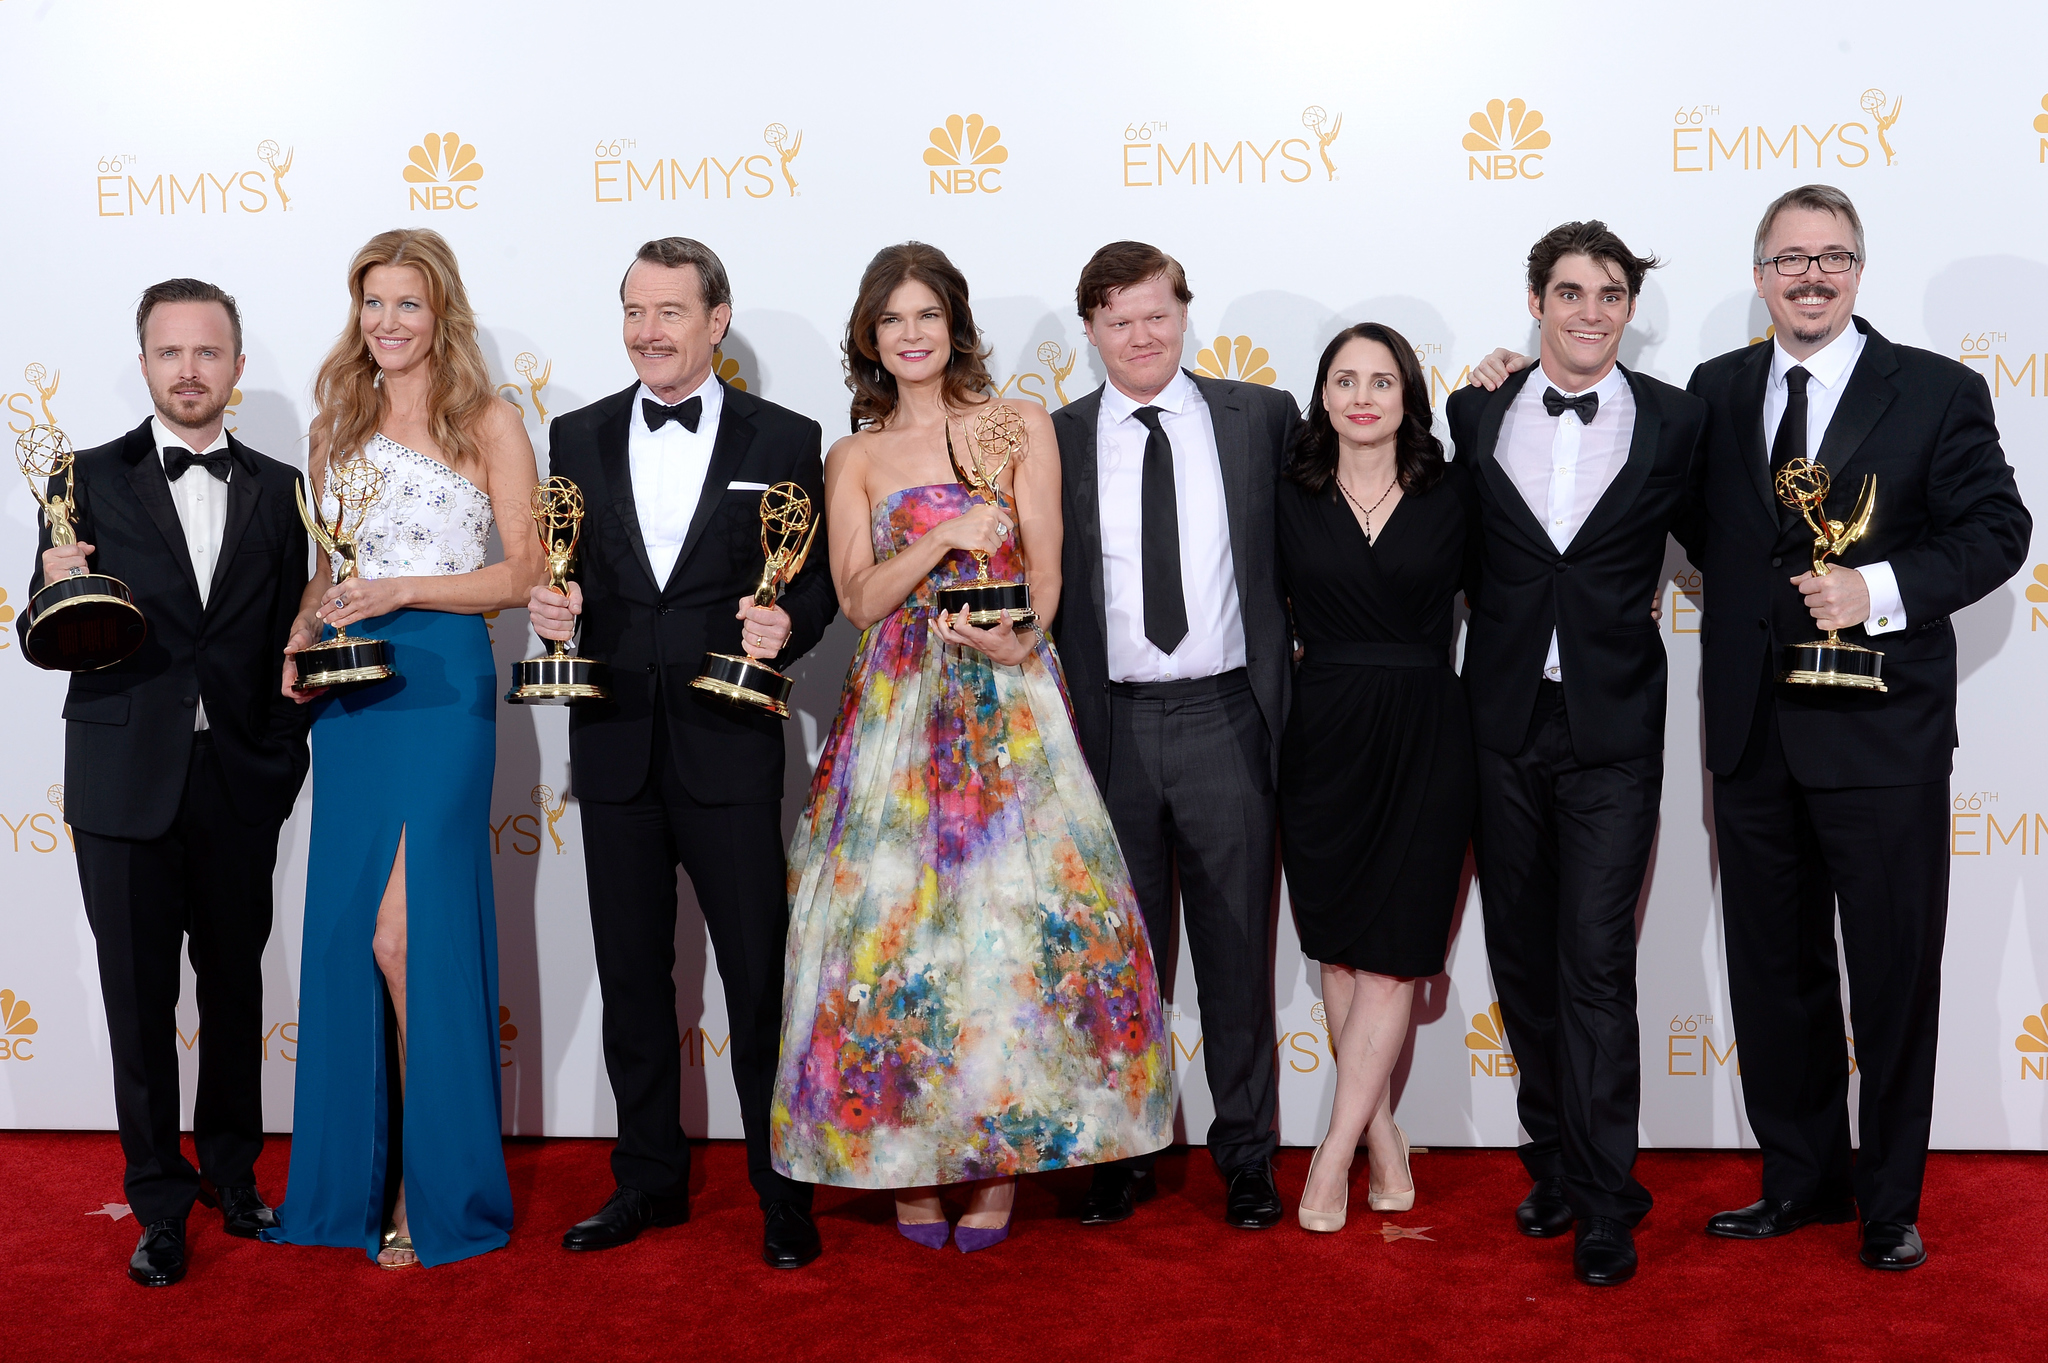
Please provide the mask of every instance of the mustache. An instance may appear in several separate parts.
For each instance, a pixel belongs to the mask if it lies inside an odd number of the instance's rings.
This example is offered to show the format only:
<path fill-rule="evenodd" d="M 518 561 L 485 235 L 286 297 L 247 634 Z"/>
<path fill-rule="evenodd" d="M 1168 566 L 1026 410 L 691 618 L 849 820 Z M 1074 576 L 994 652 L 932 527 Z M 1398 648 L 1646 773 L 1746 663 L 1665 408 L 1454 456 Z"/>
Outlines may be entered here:
<path fill-rule="evenodd" d="M 1822 281 L 1803 281 L 1787 287 L 1782 296 L 1788 300 L 1796 296 L 1813 295 L 1830 300 L 1839 296 L 1839 289 Z"/>

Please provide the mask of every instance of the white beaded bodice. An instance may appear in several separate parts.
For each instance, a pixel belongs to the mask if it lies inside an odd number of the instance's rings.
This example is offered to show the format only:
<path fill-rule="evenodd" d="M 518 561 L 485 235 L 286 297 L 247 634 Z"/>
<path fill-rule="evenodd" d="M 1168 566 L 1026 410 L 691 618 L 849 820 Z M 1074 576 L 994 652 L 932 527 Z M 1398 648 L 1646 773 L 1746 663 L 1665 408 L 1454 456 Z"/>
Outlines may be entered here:
<path fill-rule="evenodd" d="M 380 433 L 372 438 L 362 454 L 386 475 L 383 494 L 369 511 L 360 530 L 347 526 L 355 541 L 357 573 L 366 580 L 407 576 L 444 576 L 471 572 L 483 567 L 493 520 L 489 495 L 441 461 L 394 442 Z M 336 503 L 323 489 L 321 511 L 331 526 Z"/>

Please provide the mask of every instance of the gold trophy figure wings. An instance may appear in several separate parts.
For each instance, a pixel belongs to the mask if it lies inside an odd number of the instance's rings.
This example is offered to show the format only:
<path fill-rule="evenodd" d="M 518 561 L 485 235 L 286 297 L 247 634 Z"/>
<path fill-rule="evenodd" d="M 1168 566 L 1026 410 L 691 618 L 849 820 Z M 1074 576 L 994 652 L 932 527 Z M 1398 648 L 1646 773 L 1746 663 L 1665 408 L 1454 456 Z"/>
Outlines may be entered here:
<path fill-rule="evenodd" d="M 574 704 L 605 700 L 609 697 L 608 664 L 576 655 L 566 641 L 556 640 L 544 654 L 512 663 L 513 684 L 504 699 L 513 704 Z M 535 486 L 530 499 L 530 514 L 543 547 L 549 584 L 554 592 L 565 594 L 586 511 L 585 499 L 577 483 L 558 474 Z"/>
<path fill-rule="evenodd" d="M 327 554 L 337 587 L 357 578 L 357 543 L 369 511 L 380 501 L 387 485 L 387 474 L 360 452 L 353 459 L 329 460 L 324 477 L 324 491 L 316 506 L 308 505 L 304 482 L 295 482 L 295 496 L 300 517 L 310 537 Z M 386 641 L 350 636 L 345 626 L 336 626 L 334 636 L 303 649 L 296 656 L 301 690 L 382 681 L 396 674 Z M 331 500 L 335 508 L 330 522 L 325 513 L 325 503 Z"/>
<path fill-rule="evenodd" d="M 78 673 L 112 666 L 136 652 L 146 637 L 148 627 L 129 587 L 115 577 L 74 566 L 66 576 L 47 583 L 30 598 L 22 632 L 23 653 L 35 666 Z M 16 461 L 43 511 L 53 549 L 78 543 L 74 522 L 78 514 L 79 494 L 73 447 L 64 432 L 53 425 L 35 423 L 16 439 Z"/>
<path fill-rule="evenodd" d="M 783 480 L 764 490 L 759 507 L 764 565 L 751 598 L 756 607 L 773 606 L 783 588 L 801 571 L 813 544 L 818 525 L 811 498 L 800 484 Z M 794 682 L 760 658 L 712 651 L 705 654 L 700 673 L 690 684 L 732 703 L 789 718 L 788 698 Z"/>
<path fill-rule="evenodd" d="M 1824 503 L 1831 489 L 1831 478 L 1825 466 L 1797 457 L 1780 468 L 1773 481 L 1779 501 L 1798 511 L 1814 534 L 1811 563 L 1814 576 L 1825 576 L 1831 571 L 1826 559 L 1839 555 L 1868 533 L 1875 511 L 1875 476 L 1866 475 L 1853 510 L 1846 521 L 1828 518 Z M 1780 679 L 1791 684 L 1842 687 L 1883 692 L 1888 689 L 1881 677 L 1884 653 L 1839 640 L 1839 630 L 1830 630 L 1826 638 L 1783 648 Z"/>
<path fill-rule="evenodd" d="M 1029 453 L 1029 433 L 1021 414 L 1007 403 L 993 402 L 985 406 L 972 423 L 966 463 L 962 464 L 952 445 L 949 426 L 947 437 L 948 455 L 959 481 L 968 488 L 970 497 L 1008 511 L 1011 501 L 1001 490 L 999 479 L 1013 462 Z M 977 578 L 938 589 L 940 610 L 956 618 L 964 611 L 967 623 L 983 628 L 997 626 L 1006 610 L 1014 627 L 1022 629 L 1035 625 L 1037 617 L 1031 605 L 1028 582 L 989 580 L 989 552 L 973 550 Z"/>

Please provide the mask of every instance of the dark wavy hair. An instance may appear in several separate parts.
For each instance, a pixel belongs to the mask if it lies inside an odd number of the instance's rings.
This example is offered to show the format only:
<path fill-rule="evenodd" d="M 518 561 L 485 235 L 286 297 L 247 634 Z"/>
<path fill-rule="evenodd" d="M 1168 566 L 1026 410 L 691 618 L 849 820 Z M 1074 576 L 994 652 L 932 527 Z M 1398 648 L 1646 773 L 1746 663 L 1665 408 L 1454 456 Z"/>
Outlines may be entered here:
<path fill-rule="evenodd" d="M 1397 332 L 1381 323 L 1369 322 L 1348 326 L 1333 337 L 1323 352 L 1317 368 L 1306 420 L 1298 428 L 1283 475 L 1313 493 L 1339 495 L 1333 486 L 1338 457 L 1338 438 L 1322 398 L 1333 360 L 1348 342 L 1361 339 L 1380 343 L 1393 354 L 1400 382 L 1403 416 L 1396 434 L 1396 474 L 1405 495 L 1427 493 L 1444 475 L 1444 448 L 1433 432 L 1429 390 L 1414 348 Z"/>
<path fill-rule="evenodd" d="M 898 402 L 897 380 L 883 365 L 876 339 L 878 322 L 896 288 L 913 279 L 928 286 L 940 299 L 950 337 L 950 354 L 943 384 L 943 400 L 950 409 L 970 406 L 973 397 L 995 389 L 985 363 L 990 351 L 984 346 L 971 314 L 968 285 L 963 275 L 937 247 L 912 241 L 881 249 L 864 270 L 842 348 L 847 386 L 853 395 L 850 407 L 852 429 L 879 428 L 893 414 Z"/>

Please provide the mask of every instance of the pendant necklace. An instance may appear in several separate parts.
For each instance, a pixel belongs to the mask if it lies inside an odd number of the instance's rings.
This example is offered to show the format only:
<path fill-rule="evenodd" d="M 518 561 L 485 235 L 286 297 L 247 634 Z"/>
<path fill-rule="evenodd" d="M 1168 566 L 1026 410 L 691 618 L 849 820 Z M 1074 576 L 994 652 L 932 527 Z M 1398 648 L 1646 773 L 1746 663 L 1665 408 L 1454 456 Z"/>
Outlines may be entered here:
<path fill-rule="evenodd" d="M 1371 517 L 1388 498 L 1398 482 L 1398 471 L 1380 497 L 1370 508 L 1366 508 L 1351 492 L 1340 475 L 1332 473 L 1345 497 L 1364 514 L 1366 536 L 1370 545 L 1375 541 L 1372 531 Z"/>

